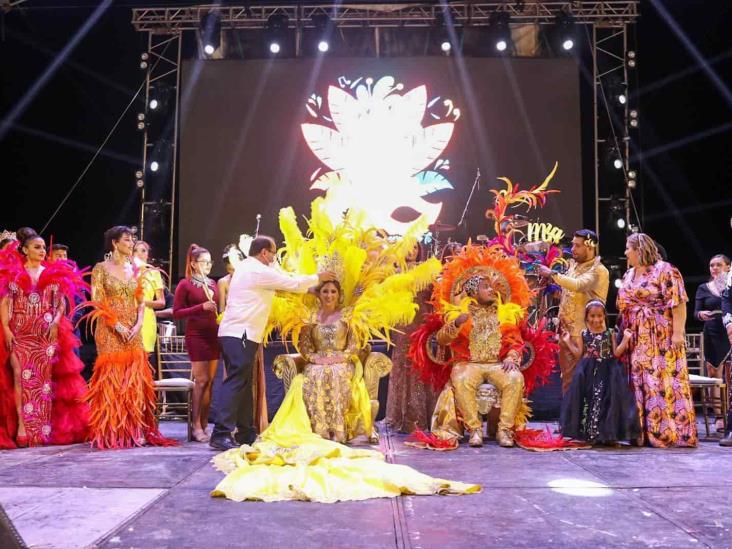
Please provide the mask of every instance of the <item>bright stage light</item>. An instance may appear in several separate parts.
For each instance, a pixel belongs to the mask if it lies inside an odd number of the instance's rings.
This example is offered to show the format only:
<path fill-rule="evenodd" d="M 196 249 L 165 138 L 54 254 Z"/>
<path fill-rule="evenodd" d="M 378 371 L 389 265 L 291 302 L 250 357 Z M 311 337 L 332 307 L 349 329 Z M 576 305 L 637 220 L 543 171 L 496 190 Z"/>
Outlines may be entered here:
<path fill-rule="evenodd" d="M 324 40 L 320 40 L 318 44 L 318 50 L 322 53 L 326 53 L 329 49 L 329 43 Z"/>
<path fill-rule="evenodd" d="M 213 55 L 214 51 L 215 53 L 215 48 L 214 46 L 210 44 L 206 44 L 204 47 L 204 52 L 208 55 Z"/>
<path fill-rule="evenodd" d="M 506 41 L 502 39 L 501 39 L 496 42 L 495 46 L 496 50 L 500 51 L 501 52 L 505 51 L 507 49 L 508 45 Z"/>
<path fill-rule="evenodd" d="M 149 108 L 152 110 L 158 109 L 157 108 L 159 104 L 157 99 L 152 99 L 149 103 Z"/>
<path fill-rule="evenodd" d="M 618 102 L 622 105 L 626 104 L 627 100 L 627 96 L 626 95 L 621 93 L 617 97 Z"/>
<path fill-rule="evenodd" d="M 620 278 L 615 278 L 614 280 L 614 284 L 615 288 L 620 289 L 622 285 L 622 279 Z"/>
<path fill-rule="evenodd" d="M 153 172 L 157 172 L 159 168 L 159 163 L 156 161 L 152 161 L 150 165 L 150 170 Z"/>
<path fill-rule="evenodd" d="M 571 50 L 574 46 L 574 41 L 571 39 L 567 39 L 563 41 L 562 46 L 565 51 L 567 51 Z"/>
<path fill-rule="evenodd" d="M 448 40 L 444 40 L 441 44 L 441 50 L 446 53 L 450 52 L 451 48 L 451 45 L 449 41 Z"/>
<path fill-rule="evenodd" d="M 589 497 L 597 497 L 608 496 L 612 494 L 612 489 L 603 484 L 588 480 L 568 478 L 554 480 L 547 483 L 553 491 L 572 496 Z"/>
<path fill-rule="evenodd" d="M 616 225 L 618 229 L 624 229 L 626 226 L 626 222 L 624 218 L 621 217 L 616 220 Z"/>
<path fill-rule="evenodd" d="M 623 163 L 621 159 L 620 158 L 616 158 L 613 162 L 613 166 L 614 168 L 619 170 L 622 169 L 623 165 Z"/>
<path fill-rule="evenodd" d="M 269 51 L 273 54 L 278 54 L 281 50 L 280 44 L 276 42 L 272 42 L 269 46 Z"/>

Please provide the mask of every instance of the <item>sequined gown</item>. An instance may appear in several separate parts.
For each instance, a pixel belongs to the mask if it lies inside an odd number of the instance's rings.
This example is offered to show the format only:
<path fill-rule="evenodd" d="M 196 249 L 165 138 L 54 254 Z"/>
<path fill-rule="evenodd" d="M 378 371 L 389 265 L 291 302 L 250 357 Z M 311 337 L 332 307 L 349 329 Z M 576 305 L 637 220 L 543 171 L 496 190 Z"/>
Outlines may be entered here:
<path fill-rule="evenodd" d="M 100 263 L 95 266 L 92 272 L 92 304 L 96 309 L 95 340 L 98 354 L 90 384 L 88 399 L 91 407 L 91 445 L 101 448 L 125 448 L 147 444 L 168 445 L 176 443 L 160 435 L 155 417 L 156 397 L 153 383 L 152 372 L 140 333 L 126 343 L 114 327 L 117 323 L 131 329 L 137 321 L 138 308 L 142 295 L 138 288 L 139 275 L 125 281 L 114 276 Z"/>
<path fill-rule="evenodd" d="M 74 284 L 81 284 L 80 274 L 70 262 L 44 267 L 37 282 L 33 282 L 23 266 L 21 256 L 15 257 L 6 255 L 3 260 L 14 264 L 10 269 L 0 269 L 0 294 L 10 297 L 10 313 L 9 326 L 15 340 L 12 352 L 20 365 L 21 411 L 29 446 L 38 446 L 52 444 L 68 444 L 84 441 L 87 435 L 89 409 L 83 401 L 87 386 L 81 376 L 83 365 L 73 351 L 78 345 L 70 322 L 65 315 L 61 317 L 56 341 L 49 336 L 49 326 L 67 300 L 73 302 Z M 8 355 L 3 352 L 1 368 L 5 369 L 0 388 L 0 407 L 4 416 L 0 433 L 0 448 L 14 448 L 18 425 L 13 390 L 13 378 Z M 77 273 L 80 277 L 76 283 L 72 279 Z"/>
<path fill-rule="evenodd" d="M 393 366 L 389 376 L 389 383 L 387 400 L 386 421 L 391 428 L 402 433 L 412 433 L 415 429 L 428 430 L 430 426 L 431 417 L 437 398 L 433 389 L 412 372 L 411 363 L 407 355 L 409 350 L 411 333 L 421 324 L 424 315 L 430 309 L 427 303 L 432 291 L 431 287 L 417 293 L 416 301 L 420 307 L 414 321 L 408 326 L 400 327 L 401 332 L 394 337 L 394 347 L 392 353 Z"/>
<path fill-rule="evenodd" d="M 609 330 L 599 333 L 593 333 L 585 329 L 581 335 L 584 348 L 583 356 L 578 363 L 570 386 L 563 399 L 560 423 L 563 436 L 596 444 L 607 444 L 636 438 L 639 434 L 639 424 L 635 401 L 622 365 L 614 356 L 612 342 L 613 332 Z"/>
<path fill-rule="evenodd" d="M 300 350 L 303 357 L 308 363 L 304 368 L 303 397 L 310 419 L 313 432 L 326 439 L 345 442 L 350 438 L 346 418 L 351 402 L 351 386 L 355 370 L 353 359 L 357 351 L 344 321 L 339 320 L 330 324 L 317 323 L 306 326 L 301 335 Z M 318 364 L 317 362 L 334 357 L 343 358 L 332 364 Z"/>
<path fill-rule="evenodd" d="M 647 271 L 642 273 L 634 280 L 634 269 L 629 269 L 624 276 L 622 285 L 618 293 L 617 304 L 622 320 L 622 327 L 634 331 L 630 350 L 631 378 L 641 425 L 641 433 L 637 441 L 642 444 L 647 440 L 653 447 L 696 446 L 698 438 L 694 407 L 691 395 L 685 350 L 678 352 L 673 350 L 672 344 L 673 322 L 672 309 L 688 301 L 682 276 L 677 269 L 668 263 L 659 261 Z"/>

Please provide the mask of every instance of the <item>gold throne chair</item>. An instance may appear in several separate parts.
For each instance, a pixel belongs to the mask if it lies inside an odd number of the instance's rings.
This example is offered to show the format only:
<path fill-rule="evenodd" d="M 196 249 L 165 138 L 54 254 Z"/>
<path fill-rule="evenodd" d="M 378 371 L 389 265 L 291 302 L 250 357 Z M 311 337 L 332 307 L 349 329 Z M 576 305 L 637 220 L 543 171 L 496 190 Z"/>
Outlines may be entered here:
<path fill-rule="evenodd" d="M 378 392 L 379 388 L 379 380 L 389 374 L 392 368 L 392 360 L 382 352 L 372 352 L 371 345 L 367 344 L 358 353 L 363 369 L 364 380 L 370 399 L 372 417 L 374 421 L 378 414 L 379 408 Z M 276 376 L 283 381 L 284 387 L 287 392 L 294 377 L 302 372 L 306 364 L 305 359 L 298 353 L 278 355 L 274 360 L 272 368 Z M 378 431 L 374 423 L 371 432 L 368 436 L 370 443 L 377 443 L 379 439 Z"/>

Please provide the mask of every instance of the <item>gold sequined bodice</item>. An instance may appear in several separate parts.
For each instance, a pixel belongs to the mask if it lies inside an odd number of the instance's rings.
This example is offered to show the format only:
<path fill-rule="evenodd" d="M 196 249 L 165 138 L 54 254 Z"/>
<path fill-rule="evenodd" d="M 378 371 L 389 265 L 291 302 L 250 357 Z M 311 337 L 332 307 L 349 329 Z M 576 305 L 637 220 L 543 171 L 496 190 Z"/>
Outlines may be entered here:
<path fill-rule="evenodd" d="M 496 306 L 489 307 L 477 305 L 471 305 L 470 310 L 472 325 L 469 338 L 469 348 L 471 357 L 471 361 L 476 362 L 493 363 L 498 361 L 501 345 L 501 335 Z"/>
<path fill-rule="evenodd" d="M 318 323 L 311 326 L 311 333 L 314 350 L 319 353 L 325 353 L 329 351 L 345 351 L 347 344 L 348 332 L 348 328 L 345 322 L 340 320 L 328 324 Z"/>
<path fill-rule="evenodd" d="M 138 287 L 138 278 L 134 277 L 128 280 L 122 280 L 109 273 L 103 264 L 99 263 L 93 268 L 91 281 L 93 301 L 100 302 L 113 311 L 118 322 L 127 328 L 131 328 L 137 322 L 138 304 L 136 294 Z M 103 322 L 98 322 L 95 331 L 95 338 L 99 352 L 115 352 L 124 351 L 136 348 L 142 345 L 139 333 L 131 342 L 123 342 L 119 335 L 109 326 Z"/>

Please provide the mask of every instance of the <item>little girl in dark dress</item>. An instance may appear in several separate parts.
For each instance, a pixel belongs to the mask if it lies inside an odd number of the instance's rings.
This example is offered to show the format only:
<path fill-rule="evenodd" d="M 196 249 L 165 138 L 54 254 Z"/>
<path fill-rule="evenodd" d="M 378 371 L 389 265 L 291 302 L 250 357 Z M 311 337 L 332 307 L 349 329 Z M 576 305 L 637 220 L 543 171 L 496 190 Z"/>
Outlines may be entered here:
<path fill-rule="evenodd" d="M 626 350 L 632 336 L 631 330 L 625 330 L 619 343 L 612 330 L 606 327 L 606 312 L 604 303 L 598 300 L 591 300 L 585 307 L 586 328 L 582 333 L 581 349 L 576 347 L 567 333 L 562 334 L 562 338 L 574 355 L 581 358 L 576 368 L 571 385 L 563 400 L 560 423 L 562 436 L 597 444 L 613 444 L 618 441 L 635 439 L 639 433 L 640 425 L 635 402 L 623 366 L 618 359 Z"/>

